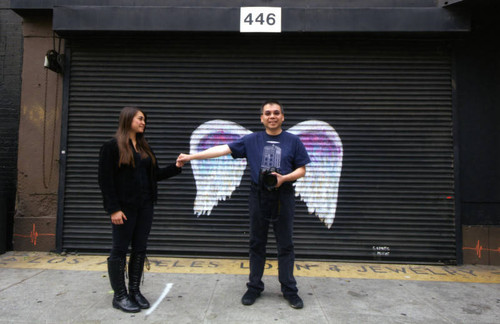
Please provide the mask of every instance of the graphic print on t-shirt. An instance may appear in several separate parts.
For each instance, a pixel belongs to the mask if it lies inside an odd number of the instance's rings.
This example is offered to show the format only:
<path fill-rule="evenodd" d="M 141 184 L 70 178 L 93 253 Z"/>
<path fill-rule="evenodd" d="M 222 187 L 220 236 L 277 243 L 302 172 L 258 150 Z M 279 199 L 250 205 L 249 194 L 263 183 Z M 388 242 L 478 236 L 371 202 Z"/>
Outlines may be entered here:
<path fill-rule="evenodd" d="M 269 170 L 272 168 L 279 171 L 281 160 L 281 148 L 278 146 L 280 142 L 272 141 L 267 141 L 263 149 L 262 159 L 261 166 L 261 170 Z"/>

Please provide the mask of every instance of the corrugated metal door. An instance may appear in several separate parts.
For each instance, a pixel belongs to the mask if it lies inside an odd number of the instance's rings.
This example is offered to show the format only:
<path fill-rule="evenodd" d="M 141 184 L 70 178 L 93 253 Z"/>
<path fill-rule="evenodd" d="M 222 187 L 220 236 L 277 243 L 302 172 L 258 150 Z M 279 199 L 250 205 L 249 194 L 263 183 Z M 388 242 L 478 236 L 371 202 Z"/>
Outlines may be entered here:
<path fill-rule="evenodd" d="M 232 121 L 251 131 L 262 130 L 259 115 L 260 102 L 269 97 L 280 99 L 286 108 L 285 129 L 307 120 L 321 120 L 335 129 L 343 144 L 343 157 L 335 221 L 329 229 L 313 214 L 309 214 L 305 203 L 298 200 L 295 225 L 296 254 L 298 258 L 405 262 L 455 262 L 454 187 L 452 121 L 451 61 L 449 52 L 444 42 L 419 40 L 348 40 L 326 35 L 306 35 L 177 34 L 154 39 L 72 39 L 71 46 L 66 172 L 65 176 L 62 247 L 67 250 L 108 252 L 111 244 L 110 223 L 103 211 L 96 176 L 99 146 L 115 132 L 120 109 L 126 105 L 137 105 L 148 113 L 147 137 L 162 165 L 173 162 L 180 152 L 188 152 L 192 133 L 201 124 L 216 119 Z M 149 245 L 150 252 L 168 255 L 242 257 L 247 256 L 248 236 L 247 201 L 249 178 L 247 170 L 231 198 L 218 203 L 209 215 L 196 216 L 193 211 L 196 187 L 191 167 L 187 165 L 181 175 L 162 183 Z M 274 256 L 274 241 L 271 233 L 269 253 Z"/>

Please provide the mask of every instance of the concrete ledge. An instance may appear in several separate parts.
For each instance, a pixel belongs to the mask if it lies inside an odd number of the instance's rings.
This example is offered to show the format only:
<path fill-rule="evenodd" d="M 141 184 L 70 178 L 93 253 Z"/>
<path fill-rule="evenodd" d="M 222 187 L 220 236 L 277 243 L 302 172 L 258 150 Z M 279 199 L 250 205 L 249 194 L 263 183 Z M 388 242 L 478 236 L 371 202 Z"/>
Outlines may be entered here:
<path fill-rule="evenodd" d="M 477 226 L 463 226 L 462 230 L 463 234 L 463 258 L 465 264 L 500 265 L 500 226 L 475 225 Z"/>
<path fill-rule="evenodd" d="M 14 250 L 31 251 L 49 251 L 55 249 L 55 235 L 54 230 L 56 227 L 56 217 L 17 217 L 15 219 L 13 239 L 14 243 Z"/>

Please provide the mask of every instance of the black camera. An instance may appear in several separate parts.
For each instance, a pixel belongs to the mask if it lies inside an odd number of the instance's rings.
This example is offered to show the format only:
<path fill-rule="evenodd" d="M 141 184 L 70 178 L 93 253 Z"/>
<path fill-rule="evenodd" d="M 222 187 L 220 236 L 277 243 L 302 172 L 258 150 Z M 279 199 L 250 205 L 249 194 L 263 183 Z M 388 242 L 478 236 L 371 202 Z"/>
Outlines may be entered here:
<path fill-rule="evenodd" d="M 277 178 L 276 176 L 271 173 L 275 173 L 273 172 L 279 173 L 278 169 L 271 167 L 273 168 L 266 169 L 262 169 L 260 173 L 260 179 L 259 179 L 262 186 L 269 191 L 276 190 Z"/>

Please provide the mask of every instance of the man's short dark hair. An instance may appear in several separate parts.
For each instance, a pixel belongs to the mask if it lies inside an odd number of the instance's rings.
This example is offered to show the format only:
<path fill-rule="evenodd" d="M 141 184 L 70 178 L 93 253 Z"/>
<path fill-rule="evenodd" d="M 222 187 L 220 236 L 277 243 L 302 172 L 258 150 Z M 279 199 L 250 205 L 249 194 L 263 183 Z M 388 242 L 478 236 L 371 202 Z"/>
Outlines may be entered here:
<path fill-rule="evenodd" d="M 273 99 L 269 99 L 265 101 L 264 102 L 261 107 L 261 115 L 263 112 L 264 106 L 268 105 L 269 104 L 275 104 L 280 106 L 281 113 L 284 114 L 284 110 L 283 105 L 277 100 Z"/>

